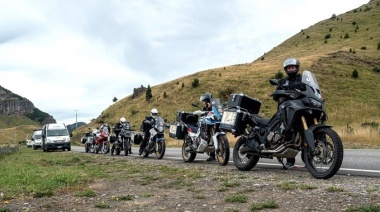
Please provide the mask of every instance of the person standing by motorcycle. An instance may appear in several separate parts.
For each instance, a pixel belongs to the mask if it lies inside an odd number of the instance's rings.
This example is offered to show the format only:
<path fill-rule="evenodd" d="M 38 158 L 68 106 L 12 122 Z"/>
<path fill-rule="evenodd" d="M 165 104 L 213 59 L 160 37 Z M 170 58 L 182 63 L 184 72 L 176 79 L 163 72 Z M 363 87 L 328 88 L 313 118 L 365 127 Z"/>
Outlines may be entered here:
<path fill-rule="evenodd" d="M 143 152 L 143 151 L 147 144 L 149 140 L 150 136 L 150 130 L 154 124 L 155 122 L 155 120 L 158 114 L 158 110 L 155 108 L 154 107 L 151 111 L 150 116 L 146 116 L 141 125 L 140 130 L 144 133 L 144 137 L 140 145 L 139 151 L 139 155 L 141 156 Z"/>
<path fill-rule="evenodd" d="M 203 106 L 202 110 L 205 111 L 212 111 L 212 103 L 211 105 L 212 94 L 207 92 L 208 93 L 205 93 L 201 95 L 200 100 L 203 104 Z M 210 153 L 210 157 L 206 160 L 208 161 L 212 161 L 215 160 L 215 152 L 211 152 L 213 153 Z M 211 137 L 210 133 L 210 129 L 208 129 L 209 136 Z"/>
<path fill-rule="evenodd" d="M 122 117 L 121 117 L 119 121 L 119 123 L 116 123 L 113 129 L 113 131 L 115 134 L 115 139 L 118 139 L 118 136 L 121 131 L 121 130 L 123 127 L 123 125 L 127 123 L 127 122 L 126 118 Z M 115 149 L 114 144 L 111 149 L 111 155 L 113 155 Z M 129 154 L 133 154 L 131 150 L 131 146 L 130 145 L 128 152 L 129 150 Z"/>
<path fill-rule="evenodd" d="M 284 61 L 283 66 L 284 70 L 287 75 L 287 77 L 282 78 L 278 81 L 281 86 L 282 87 L 278 86 L 277 85 L 276 90 L 295 90 L 296 88 L 296 84 L 300 82 L 301 82 L 302 78 L 300 74 L 299 73 L 300 64 L 298 60 L 294 58 L 289 58 Z M 294 166 L 295 162 L 295 158 L 287 158 L 287 162 L 284 167 L 285 169 L 289 169 L 290 167 Z M 281 98 L 277 99 L 273 99 L 278 102 L 278 108 L 284 101 L 284 99 Z M 280 111 L 279 115 L 281 115 L 281 108 L 278 109 L 279 113 Z M 285 128 L 285 130 L 289 130 L 287 129 Z"/>

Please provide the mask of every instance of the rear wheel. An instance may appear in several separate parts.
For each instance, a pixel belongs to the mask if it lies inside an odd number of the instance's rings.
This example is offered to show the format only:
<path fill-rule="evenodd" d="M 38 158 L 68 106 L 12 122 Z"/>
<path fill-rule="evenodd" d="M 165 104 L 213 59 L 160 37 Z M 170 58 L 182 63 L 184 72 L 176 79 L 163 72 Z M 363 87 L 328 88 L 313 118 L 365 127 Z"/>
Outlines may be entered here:
<path fill-rule="evenodd" d="M 311 175 L 318 179 L 327 179 L 333 176 L 337 173 L 341 166 L 343 159 L 343 145 L 341 140 L 339 136 L 333 129 L 329 128 L 320 128 L 313 132 L 314 136 L 315 147 L 316 147 L 314 155 L 312 156 L 308 148 L 303 148 L 303 157 L 306 167 Z"/>
<path fill-rule="evenodd" d="M 239 170 L 246 171 L 250 170 L 257 164 L 259 160 L 259 156 L 257 156 L 250 154 L 245 153 L 241 153 L 241 149 L 247 146 L 247 141 L 245 137 L 240 137 L 236 143 L 233 150 L 233 158 L 234 164 Z"/>
<path fill-rule="evenodd" d="M 185 163 L 186 162 L 193 162 L 196 156 L 196 152 L 186 152 L 186 148 L 187 146 L 185 141 L 182 146 L 182 157 Z"/>
<path fill-rule="evenodd" d="M 220 165 L 224 166 L 227 164 L 228 164 L 230 153 L 230 149 L 228 140 L 226 136 L 227 135 L 221 135 L 217 137 L 218 147 L 215 151 L 216 151 L 216 158 Z"/>

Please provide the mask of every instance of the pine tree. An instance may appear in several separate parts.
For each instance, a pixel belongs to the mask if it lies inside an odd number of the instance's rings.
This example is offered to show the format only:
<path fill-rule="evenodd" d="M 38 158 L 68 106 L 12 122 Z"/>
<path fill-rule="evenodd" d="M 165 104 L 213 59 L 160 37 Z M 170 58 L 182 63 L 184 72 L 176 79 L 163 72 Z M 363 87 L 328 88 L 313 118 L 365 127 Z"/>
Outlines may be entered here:
<path fill-rule="evenodd" d="M 146 101 L 150 100 L 153 96 L 152 97 L 152 92 L 149 84 L 146 90 Z"/>

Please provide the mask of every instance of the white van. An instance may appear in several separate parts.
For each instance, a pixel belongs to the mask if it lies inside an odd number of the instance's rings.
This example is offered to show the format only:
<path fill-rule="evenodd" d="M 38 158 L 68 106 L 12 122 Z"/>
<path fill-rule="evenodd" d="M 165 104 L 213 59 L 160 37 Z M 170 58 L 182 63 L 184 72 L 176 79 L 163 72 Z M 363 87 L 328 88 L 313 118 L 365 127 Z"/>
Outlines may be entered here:
<path fill-rule="evenodd" d="M 32 136 L 32 143 L 33 141 L 32 145 L 34 150 L 38 150 L 37 149 L 42 147 L 42 129 L 38 129 L 34 130 L 34 132 Z"/>
<path fill-rule="evenodd" d="M 63 151 L 66 149 L 71 152 L 71 145 L 70 138 L 73 134 L 69 134 L 67 127 L 62 123 L 58 123 L 60 124 L 47 124 L 43 126 L 42 131 L 42 148 L 44 152 L 46 152 L 50 150 L 62 149 Z"/>

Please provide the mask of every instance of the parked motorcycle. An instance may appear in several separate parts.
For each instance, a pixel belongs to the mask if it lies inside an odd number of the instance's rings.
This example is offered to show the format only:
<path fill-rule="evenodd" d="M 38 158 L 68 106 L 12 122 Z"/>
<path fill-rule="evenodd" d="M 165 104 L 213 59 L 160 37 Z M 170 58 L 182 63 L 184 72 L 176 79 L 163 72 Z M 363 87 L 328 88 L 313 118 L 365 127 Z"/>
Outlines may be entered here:
<path fill-rule="evenodd" d="M 125 156 L 128 156 L 128 154 L 131 150 L 132 142 L 131 143 L 132 131 L 133 131 L 132 127 L 129 122 L 126 122 L 122 124 L 121 128 L 113 128 L 114 132 L 117 131 L 119 131 L 118 136 L 114 142 L 111 148 L 111 156 L 115 152 L 116 155 L 120 155 L 120 152 L 123 151 Z"/>
<path fill-rule="evenodd" d="M 103 154 L 107 154 L 110 150 L 110 143 L 109 139 L 110 139 L 108 130 L 104 130 L 104 128 L 101 133 L 97 135 L 94 146 L 95 154 L 98 154 L 100 152 Z"/>
<path fill-rule="evenodd" d="M 157 116 L 154 121 L 154 123 L 147 123 L 145 124 L 151 125 L 151 129 L 149 130 L 150 134 L 150 137 L 147 144 L 142 153 L 143 157 L 148 157 L 150 153 L 151 154 L 155 152 L 157 159 L 162 159 L 165 153 L 166 147 L 166 143 L 164 135 L 164 131 L 167 126 L 165 124 L 165 120 L 161 117 Z"/>
<path fill-rule="evenodd" d="M 226 133 L 219 129 L 220 124 L 222 109 L 219 99 L 212 99 L 211 103 L 212 105 L 212 111 L 196 111 L 191 113 L 181 112 L 177 112 L 177 118 L 178 124 L 175 126 L 171 125 L 171 135 L 178 133 L 183 134 L 178 137 L 183 137 L 182 154 L 183 160 L 186 162 L 194 162 L 197 153 L 204 153 L 209 154 L 215 152 L 216 159 L 220 165 L 224 166 L 228 163 L 230 152 L 229 142 L 226 136 Z"/>
<path fill-rule="evenodd" d="M 278 161 L 285 167 L 282 158 L 294 158 L 301 150 L 301 157 L 311 175 L 318 179 L 327 179 L 335 175 L 340 168 L 343 160 L 343 144 L 338 134 L 334 131 L 330 125 L 326 125 L 327 115 L 324 109 L 324 100 L 321 95 L 320 89 L 314 74 L 309 71 L 303 71 L 301 83 L 296 85 L 296 90 L 276 90 L 272 95 L 277 99 L 282 98 L 282 102 L 279 106 L 279 110 L 272 118 L 268 119 L 263 118 L 257 115 L 260 109 L 261 103 L 257 100 L 244 95 L 239 95 L 231 94 L 229 101 L 229 110 L 223 113 L 221 128 L 232 133 L 236 136 L 240 136 L 233 149 L 233 160 L 236 167 L 240 170 L 246 171 L 252 169 L 258 162 L 260 158 L 272 158 L 277 157 Z M 271 78 L 270 83 L 281 87 L 277 80 Z"/>
<path fill-rule="evenodd" d="M 98 131 L 97 129 L 90 130 L 85 133 L 84 137 L 82 137 L 81 141 L 85 146 L 85 152 L 88 153 L 94 153 L 95 151 L 95 142 L 93 142 L 97 139 L 97 135 Z"/>

